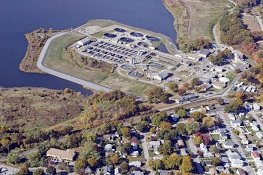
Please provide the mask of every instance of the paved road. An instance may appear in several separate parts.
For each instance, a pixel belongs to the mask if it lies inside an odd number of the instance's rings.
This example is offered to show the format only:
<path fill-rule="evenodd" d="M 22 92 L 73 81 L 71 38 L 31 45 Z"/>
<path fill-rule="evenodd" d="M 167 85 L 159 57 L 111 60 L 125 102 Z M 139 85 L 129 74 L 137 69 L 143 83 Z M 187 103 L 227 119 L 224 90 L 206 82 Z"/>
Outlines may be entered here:
<path fill-rule="evenodd" d="M 200 159 L 197 155 L 197 150 L 196 149 L 193 142 L 191 136 L 188 141 L 189 149 L 190 147 L 191 152 L 193 152 L 196 157 L 193 159 L 194 164 L 195 164 L 197 169 L 199 173 L 200 174 L 204 174 L 204 171 L 201 165 L 201 161 Z"/>
<path fill-rule="evenodd" d="M 52 41 L 53 40 L 64 35 L 69 32 L 65 32 L 52 36 L 54 37 L 49 38 L 45 44 L 41 52 L 38 60 L 37 63 L 38 69 L 39 67 L 42 71 L 47 73 L 58 77 L 64 79 L 81 85 L 88 88 L 100 91 L 104 91 L 107 92 L 111 91 L 111 89 L 94 83 L 89 82 L 79 78 L 63 73 L 49 68 L 44 66 L 43 63 L 43 62 L 45 58 L 46 53 Z"/>
<path fill-rule="evenodd" d="M 146 159 L 146 162 L 145 169 L 150 172 L 149 175 L 154 175 L 154 171 L 148 166 L 148 161 L 149 163 L 150 158 L 148 150 L 146 138 L 146 134 L 141 133 L 142 136 L 143 134 L 143 139 L 141 139 L 142 147 L 145 159 Z"/>
<path fill-rule="evenodd" d="M 227 129 L 230 133 L 230 136 L 233 142 L 239 145 L 237 148 L 237 150 L 240 154 L 245 160 L 246 163 L 248 163 L 246 156 L 242 148 L 241 149 L 241 145 L 240 143 L 232 131 L 232 130 L 229 123 L 224 116 L 224 112 L 222 111 L 218 111 L 218 113 L 220 117 L 224 122 L 224 125 L 225 123 Z M 255 175 L 253 169 L 252 170 L 251 166 L 248 166 L 244 167 L 247 171 L 249 175 Z"/>

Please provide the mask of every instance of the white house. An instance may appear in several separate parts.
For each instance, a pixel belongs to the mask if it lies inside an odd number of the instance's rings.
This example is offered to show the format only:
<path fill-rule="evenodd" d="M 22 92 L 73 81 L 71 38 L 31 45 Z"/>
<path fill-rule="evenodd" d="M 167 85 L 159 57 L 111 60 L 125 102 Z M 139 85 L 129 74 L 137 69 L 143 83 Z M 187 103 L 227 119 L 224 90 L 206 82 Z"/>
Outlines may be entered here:
<path fill-rule="evenodd" d="M 255 111 L 259 111 L 261 108 L 261 106 L 256 103 L 253 104 L 253 108 Z"/>
<path fill-rule="evenodd" d="M 242 167 L 244 163 L 241 156 L 236 152 L 231 152 L 233 151 L 230 150 L 226 151 L 226 153 L 231 163 L 231 166 L 234 167 Z"/>
<path fill-rule="evenodd" d="M 260 139 L 262 139 L 263 137 L 263 133 L 259 131 L 260 132 L 256 132 L 256 136 Z"/>
<path fill-rule="evenodd" d="M 258 169 L 262 169 L 263 168 L 263 164 L 262 160 L 255 160 L 255 165 Z"/>
<path fill-rule="evenodd" d="M 246 151 L 251 152 L 254 150 L 254 145 L 250 144 L 248 145 L 246 145 Z"/>
<path fill-rule="evenodd" d="M 202 142 L 200 145 L 200 149 L 203 151 L 204 157 L 213 157 L 213 154 L 210 152 L 208 150 L 206 146 L 206 144 L 205 146 Z"/>
<path fill-rule="evenodd" d="M 132 161 L 129 163 L 129 166 L 139 167 L 137 168 L 141 167 L 141 161 Z"/>
<path fill-rule="evenodd" d="M 220 77 L 219 79 L 219 83 L 220 82 L 224 84 L 227 84 L 230 80 L 228 78 L 224 77 Z"/>
<path fill-rule="evenodd" d="M 228 137 L 226 133 L 224 132 L 220 132 L 219 135 L 221 140 L 226 140 Z"/>
<path fill-rule="evenodd" d="M 234 167 L 243 167 L 244 162 L 242 161 L 244 160 L 235 160 L 231 161 L 231 166 Z"/>
<path fill-rule="evenodd" d="M 235 147 L 233 146 L 236 145 L 232 142 L 224 142 L 222 146 L 227 149 L 231 149 Z"/>
<path fill-rule="evenodd" d="M 238 119 L 239 120 L 234 120 L 230 121 L 230 126 L 236 128 L 236 127 L 240 127 L 242 123 L 242 121 Z"/>
<path fill-rule="evenodd" d="M 249 144 L 249 140 L 245 137 L 243 139 L 242 137 L 241 143 L 245 145 Z"/>
<path fill-rule="evenodd" d="M 235 120 L 236 119 L 233 113 L 228 113 L 229 119 L 231 120 Z"/>
<path fill-rule="evenodd" d="M 253 121 L 254 122 L 250 123 L 250 127 L 251 126 L 253 131 L 259 131 L 259 130 L 257 122 Z"/>

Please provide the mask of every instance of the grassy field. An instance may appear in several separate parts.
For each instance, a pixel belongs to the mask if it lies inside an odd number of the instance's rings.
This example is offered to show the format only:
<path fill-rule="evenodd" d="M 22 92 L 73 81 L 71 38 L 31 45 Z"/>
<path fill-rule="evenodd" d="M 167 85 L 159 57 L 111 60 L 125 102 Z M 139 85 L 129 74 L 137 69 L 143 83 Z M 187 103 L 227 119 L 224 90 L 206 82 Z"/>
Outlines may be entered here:
<path fill-rule="evenodd" d="M 117 72 L 110 73 L 103 72 L 97 69 L 92 69 L 88 70 L 80 67 L 71 62 L 67 57 L 67 56 L 63 51 L 63 47 L 67 46 L 84 37 L 82 35 L 75 33 L 70 33 L 56 39 L 51 43 L 49 49 L 47 53 L 44 61 L 44 65 L 50 68 L 85 80 L 115 89 L 121 90 L 125 92 L 137 95 L 145 95 L 145 92 L 150 88 L 154 86 L 149 84 L 148 84 L 120 76 Z"/>
<path fill-rule="evenodd" d="M 202 37 L 213 39 L 212 30 L 214 25 L 227 9 L 230 9 L 232 4 L 225 0 L 194 0 L 196 1 L 188 0 L 164 0 L 164 4 L 166 7 L 174 17 L 175 19 L 174 25 L 177 32 L 178 37 L 194 39 Z"/>

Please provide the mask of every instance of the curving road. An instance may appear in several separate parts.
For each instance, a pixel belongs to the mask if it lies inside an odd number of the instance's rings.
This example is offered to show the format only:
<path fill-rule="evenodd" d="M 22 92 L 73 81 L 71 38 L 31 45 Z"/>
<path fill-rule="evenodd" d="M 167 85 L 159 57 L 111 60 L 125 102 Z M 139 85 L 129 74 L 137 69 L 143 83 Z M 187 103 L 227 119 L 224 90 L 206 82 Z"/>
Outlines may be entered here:
<path fill-rule="evenodd" d="M 44 66 L 43 63 L 46 54 L 51 42 L 55 39 L 64 35 L 69 32 L 64 32 L 55 35 L 47 40 L 47 41 L 40 54 L 39 58 L 37 62 L 37 67 L 42 70 L 42 71 L 47 73 L 58 77 L 64 79 L 81 85 L 88 88 L 100 91 L 108 92 L 112 90 L 111 89 L 88 81 L 72 76 L 68 74 L 63 73 L 50 68 Z"/>

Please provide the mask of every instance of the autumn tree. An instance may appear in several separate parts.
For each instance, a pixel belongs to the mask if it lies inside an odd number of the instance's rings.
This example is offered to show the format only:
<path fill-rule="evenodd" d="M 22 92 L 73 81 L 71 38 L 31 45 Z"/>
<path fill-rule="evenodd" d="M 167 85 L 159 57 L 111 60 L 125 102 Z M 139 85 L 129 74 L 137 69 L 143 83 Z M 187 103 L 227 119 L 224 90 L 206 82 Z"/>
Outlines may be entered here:
<path fill-rule="evenodd" d="M 119 157 L 117 153 L 110 153 L 112 154 L 108 154 L 106 160 L 107 158 L 107 164 L 110 165 L 114 165 L 118 164 L 119 160 Z"/>
<path fill-rule="evenodd" d="M 214 118 L 210 116 L 206 116 L 208 117 L 204 117 L 202 121 L 202 126 L 207 129 L 212 127 L 213 125 L 214 127 L 215 122 Z"/>
<path fill-rule="evenodd" d="M 122 135 L 126 138 L 130 138 L 131 137 L 130 130 L 128 127 L 125 127 L 121 129 L 121 131 Z"/>
<path fill-rule="evenodd" d="M 184 156 L 182 160 L 182 163 L 180 167 L 179 168 L 181 172 L 186 173 L 190 173 L 193 169 L 193 167 L 191 159 L 189 156 Z"/>
<path fill-rule="evenodd" d="M 206 115 L 204 113 L 198 111 L 190 113 L 190 117 L 194 119 L 196 121 L 201 121 L 203 117 L 204 118 Z"/>
<path fill-rule="evenodd" d="M 186 117 L 187 113 L 185 109 L 181 108 L 183 109 L 179 109 L 177 112 L 178 115 L 182 118 Z"/>
<path fill-rule="evenodd" d="M 150 160 L 149 163 L 148 163 L 151 168 L 155 171 L 160 170 L 158 169 L 163 169 L 164 165 L 162 161 L 158 159 L 154 160 Z"/>
<path fill-rule="evenodd" d="M 44 175 L 45 174 L 43 169 L 41 168 L 37 168 L 33 173 L 33 175 Z"/>
<path fill-rule="evenodd" d="M 169 122 L 163 121 L 160 126 L 160 128 L 161 130 L 166 129 L 170 130 L 172 127 L 171 123 Z"/>
<path fill-rule="evenodd" d="M 182 95 L 186 93 L 187 89 L 183 88 L 179 88 L 178 90 L 178 94 L 181 95 Z"/>
<path fill-rule="evenodd" d="M 217 157 L 213 157 L 212 160 L 211 164 L 216 167 L 217 166 L 221 163 L 221 159 Z"/>
<path fill-rule="evenodd" d="M 179 87 L 177 83 L 172 83 L 168 84 L 169 91 L 170 90 L 173 92 L 178 92 Z"/>

